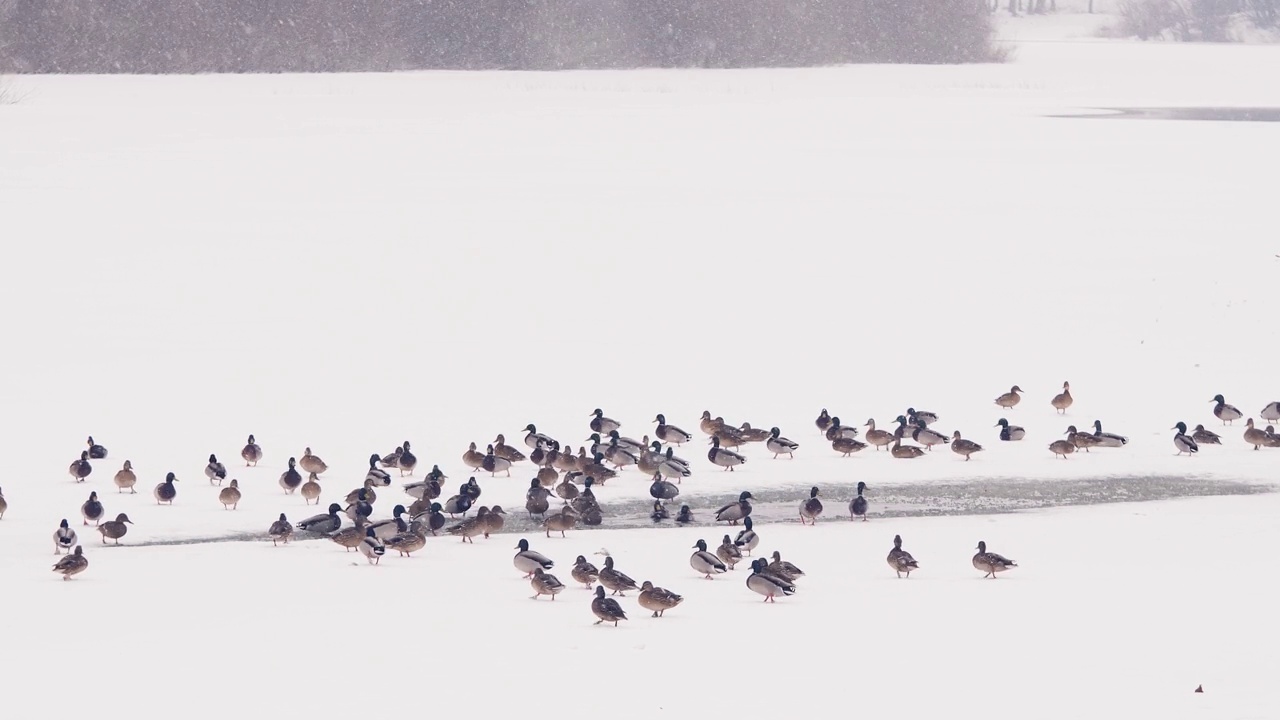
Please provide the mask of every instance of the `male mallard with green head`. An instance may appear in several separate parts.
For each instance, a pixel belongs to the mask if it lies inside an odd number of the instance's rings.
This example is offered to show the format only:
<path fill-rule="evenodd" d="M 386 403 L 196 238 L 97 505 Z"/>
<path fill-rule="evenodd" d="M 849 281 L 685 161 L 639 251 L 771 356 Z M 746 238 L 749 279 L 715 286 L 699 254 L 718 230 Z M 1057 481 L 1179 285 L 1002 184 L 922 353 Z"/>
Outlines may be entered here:
<path fill-rule="evenodd" d="M 793 582 L 779 575 L 768 571 L 768 567 L 763 559 L 757 559 L 752 562 L 752 574 L 747 577 L 746 582 L 747 588 L 765 597 L 764 602 L 774 602 L 777 595 L 788 596 L 796 593 L 796 588 Z"/>
<path fill-rule="evenodd" d="M 60 524 L 53 535 L 55 543 L 55 555 L 60 554 L 64 551 L 70 552 L 71 548 L 77 546 L 78 540 L 76 533 L 70 526 L 66 519 L 62 519 Z"/>
<path fill-rule="evenodd" d="M 296 469 L 297 463 L 296 458 L 290 457 L 288 460 L 288 469 L 279 476 L 279 483 L 286 494 L 293 494 L 303 482 L 300 472 Z"/>
<path fill-rule="evenodd" d="M 204 473 L 209 480 L 211 485 L 221 485 L 222 481 L 225 480 L 227 473 L 225 465 L 218 460 L 215 454 L 209 454 L 208 461 Z"/>
<path fill-rule="evenodd" d="M 689 562 L 691 567 L 697 572 L 703 575 L 708 580 L 713 579 L 713 574 L 721 574 L 728 571 L 728 566 L 714 554 L 708 551 L 706 541 L 700 538 L 693 547 L 695 551 L 690 557 Z"/>
<path fill-rule="evenodd" d="M 165 481 L 159 484 L 154 488 L 153 493 L 158 505 L 164 503 L 171 505 L 176 497 L 176 488 L 173 484 L 178 480 L 173 472 L 169 472 L 166 476 Z"/>
<path fill-rule="evenodd" d="M 90 493 L 89 498 L 81 505 L 81 512 L 83 520 L 83 525 L 88 525 L 91 520 L 96 525 L 100 523 L 104 515 L 105 511 L 103 505 L 99 500 L 96 491 Z"/>
<path fill-rule="evenodd" d="M 1236 407 L 1226 403 L 1223 395 L 1219 394 L 1214 396 L 1210 402 L 1216 403 L 1213 409 L 1214 415 L 1223 421 L 1224 425 L 1229 424 L 1243 417 L 1243 413 Z"/>
<path fill-rule="evenodd" d="M 518 551 L 512 561 L 515 568 L 524 574 L 525 579 L 531 577 L 535 569 L 551 570 L 554 566 L 554 562 L 546 556 L 539 552 L 530 549 L 530 545 L 527 539 L 522 538 L 515 547 Z"/>
<path fill-rule="evenodd" d="M 816 525 L 816 518 L 821 515 L 823 508 L 821 501 L 818 498 L 819 492 L 819 488 L 815 486 L 810 489 L 809 497 L 802 501 L 799 510 L 799 514 L 802 524 L 809 524 Z"/>
<path fill-rule="evenodd" d="M 995 427 L 1000 427 L 999 439 L 1002 441 L 1021 441 L 1025 436 L 1025 431 L 1022 427 L 1010 425 L 1006 418 L 1001 418 Z"/>
<path fill-rule="evenodd" d="M 79 459 L 71 463 L 68 468 L 68 472 L 76 482 L 82 482 L 92 471 L 92 467 L 89 461 L 89 455 L 87 451 L 83 451 Z"/>
<path fill-rule="evenodd" d="M 868 502 L 864 496 L 863 493 L 868 489 L 864 481 L 859 481 L 856 491 L 856 496 L 852 498 L 849 504 L 850 518 L 851 521 L 857 516 L 861 517 L 864 522 L 867 521 Z"/>

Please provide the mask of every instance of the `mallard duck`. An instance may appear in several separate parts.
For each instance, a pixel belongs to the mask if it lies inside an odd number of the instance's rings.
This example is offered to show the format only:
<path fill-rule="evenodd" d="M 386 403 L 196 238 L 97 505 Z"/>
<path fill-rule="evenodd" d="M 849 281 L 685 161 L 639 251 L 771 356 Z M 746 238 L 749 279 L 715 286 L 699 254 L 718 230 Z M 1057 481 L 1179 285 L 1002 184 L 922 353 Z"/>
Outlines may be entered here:
<path fill-rule="evenodd" d="M 681 445 L 692 440 L 692 435 L 679 427 L 667 424 L 664 414 L 658 414 L 653 421 L 658 424 L 655 433 L 655 437 L 659 440 L 668 444 Z"/>
<path fill-rule="evenodd" d="M 627 619 L 626 613 L 617 601 L 605 595 L 605 590 L 603 586 L 597 586 L 594 599 L 591 604 L 591 610 L 598 619 L 594 624 L 598 625 L 605 622 L 612 622 L 616 628 L 619 621 Z"/>
<path fill-rule="evenodd" d="M 1215 403 L 1213 410 L 1214 415 L 1223 421 L 1224 426 L 1244 417 L 1242 412 L 1234 406 L 1226 403 L 1222 394 L 1218 394 L 1210 401 Z"/>
<path fill-rule="evenodd" d="M 1192 437 L 1195 442 L 1199 444 L 1212 444 L 1221 445 L 1221 437 L 1215 433 L 1204 428 L 1203 424 L 1198 424 L 1194 430 Z"/>
<path fill-rule="evenodd" d="M 591 430 L 596 433 L 605 434 L 615 430 L 619 430 L 621 426 L 619 422 L 604 416 L 603 412 L 600 408 L 596 408 L 591 415 L 592 418 L 589 425 Z"/>
<path fill-rule="evenodd" d="M 927 427 L 938 422 L 939 417 L 936 413 L 927 411 L 918 411 L 914 408 L 908 408 L 906 415 L 909 425 L 916 427 Z"/>
<path fill-rule="evenodd" d="M 616 471 L 603 465 L 603 455 L 597 452 L 592 460 L 583 465 L 581 469 L 584 474 L 594 479 L 595 482 L 601 485 L 605 484 L 607 480 L 615 478 L 618 475 Z"/>
<path fill-rule="evenodd" d="M 833 417 L 829 426 L 825 432 L 825 436 L 828 441 L 834 441 L 840 438 L 844 438 L 855 439 L 859 434 L 858 428 L 853 427 L 843 426 L 839 417 Z"/>
<path fill-rule="evenodd" d="M 547 455 L 548 447 L 540 446 L 534 449 L 533 449 L 529 456 L 530 462 L 541 468 L 549 468 L 549 463 L 547 460 Z"/>
<path fill-rule="evenodd" d="M 735 569 L 736 563 L 742 560 L 743 557 L 741 549 L 736 546 L 733 542 L 730 535 L 727 534 L 723 536 L 721 545 L 717 547 L 716 555 L 720 560 L 726 564 L 729 570 Z"/>
<path fill-rule="evenodd" d="M 861 517 L 864 522 L 867 521 L 868 502 L 863 494 L 868 489 L 864 481 L 860 481 L 857 486 L 855 497 L 852 498 L 849 504 L 850 520 L 852 521 L 856 515 Z"/>
<path fill-rule="evenodd" d="M 637 468 L 643 473 L 650 476 L 656 473 L 660 474 L 665 457 L 660 450 L 661 444 L 655 441 L 650 447 L 647 447 L 638 454 L 638 459 Z"/>
<path fill-rule="evenodd" d="M 368 529 L 374 532 L 380 540 L 385 540 L 400 532 L 405 532 L 408 528 L 407 523 L 402 516 L 406 513 L 406 508 L 402 505 L 396 505 L 393 509 L 393 517 L 368 524 Z"/>
<path fill-rule="evenodd" d="M 652 611 L 652 617 L 662 617 L 665 610 L 676 607 L 683 601 L 683 597 L 664 588 L 653 585 L 649 580 L 642 582 L 637 604 L 648 610 Z"/>
<path fill-rule="evenodd" d="M 361 519 L 366 520 L 371 516 L 373 508 L 371 503 L 367 499 L 367 495 L 365 490 L 362 488 L 357 491 L 355 501 L 348 504 L 343 511 L 353 522 Z"/>
<path fill-rule="evenodd" d="M 902 433 L 903 429 L 900 426 L 895 432 L 895 439 L 893 444 L 890 449 L 891 454 L 894 458 L 905 459 L 911 459 L 923 456 L 925 451 L 921 448 L 917 446 L 905 445 L 901 445 Z"/>
<path fill-rule="evenodd" d="M 877 429 L 874 418 L 869 418 L 864 427 L 868 428 L 865 434 L 865 438 L 868 443 L 876 447 L 877 451 L 893 444 L 894 437 L 893 433 L 881 429 Z"/>
<path fill-rule="evenodd" d="M 748 491 L 742 491 L 739 496 L 738 501 L 728 504 L 716 511 L 715 522 L 728 522 L 732 525 L 736 525 L 738 521 L 750 515 L 752 511 L 752 507 L 749 501 L 754 496 Z"/>
<path fill-rule="evenodd" d="M 571 575 L 575 581 L 584 584 L 588 590 L 598 577 L 598 569 L 591 563 L 586 560 L 585 556 L 579 555 L 575 560 Z"/>
<path fill-rule="evenodd" d="M 97 444 L 91 435 L 87 439 L 88 450 L 87 450 L 90 459 L 105 459 L 107 456 L 107 450 L 104 446 Z"/>
<path fill-rule="evenodd" d="M 574 509 L 567 505 L 562 507 L 560 512 L 549 516 L 544 520 L 543 525 L 546 537 L 550 538 L 552 532 L 560 532 L 563 538 L 568 530 L 573 529 L 576 524 L 577 520 Z"/>
<path fill-rule="evenodd" d="M 83 451 L 80 455 L 79 459 L 71 463 L 68 468 L 68 472 L 76 482 L 82 482 L 92 471 L 92 467 L 89 461 L 89 455 L 87 451 Z"/>
<path fill-rule="evenodd" d="M 830 427 L 832 419 L 826 408 L 822 408 L 819 415 L 815 420 L 815 424 L 820 433 L 825 434 L 828 428 Z"/>
<path fill-rule="evenodd" d="M 383 460 L 375 453 L 370 456 L 368 469 L 366 475 L 365 481 L 371 481 L 374 486 L 384 487 L 390 485 L 392 481 L 390 474 L 379 466 Z"/>
<path fill-rule="evenodd" d="M 567 500 L 572 500 L 578 497 L 580 493 L 578 487 L 574 484 L 573 480 L 576 476 L 572 473 L 566 473 L 562 480 L 555 488 L 556 495 L 562 499 Z"/>
<path fill-rule="evenodd" d="M 771 556 L 773 560 L 764 567 L 766 571 L 787 581 L 793 582 L 806 574 L 792 563 L 782 560 L 780 552 L 775 550 Z M 761 564 L 764 565 L 764 561 L 760 560 Z"/>
<path fill-rule="evenodd" d="M 647 434 L 641 442 L 628 437 L 621 436 L 618 430 L 614 429 L 605 435 L 610 438 L 611 444 L 615 443 L 619 446 L 633 454 L 637 454 L 645 450 L 649 444 Z"/>
<path fill-rule="evenodd" d="M 366 557 L 370 564 L 379 564 L 381 556 L 385 554 L 385 546 L 382 539 L 377 536 L 372 528 L 366 528 L 365 536 L 357 547 L 360 553 Z"/>
<path fill-rule="evenodd" d="M 721 425 L 711 437 L 718 439 L 723 446 L 729 448 L 738 448 L 746 444 L 746 440 L 743 437 L 740 431 L 724 422 L 723 419 L 718 417 L 716 421 Z"/>
<path fill-rule="evenodd" d="M 581 522 L 586 526 L 598 526 L 602 524 L 603 520 L 602 510 L 599 505 L 593 505 L 581 513 Z"/>
<path fill-rule="evenodd" d="M 541 466 L 559 471 L 563 460 L 559 442 L 554 442 L 551 446 L 546 449 L 544 458 L 542 459 Z"/>
<path fill-rule="evenodd" d="M 844 457 L 849 457 L 853 454 L 866 448 L 867 444 L 855 439 L 844 437 L 838 437 L 830 443 L 833 449 Z"/>
<path fill-rule="evenodd" d="M 1073 404 L 1073 398 L 1070 391 L 1069 382 L 1063 382 L 1063 391 L 1051 399 L 1051 406 L 1060 414 L 1065 414 L 1067 409 Z"/>
<path fill-rule="evenodd" d="M 255 436 L 251 434 L 247 437 L 247 441 L 241 452 L 241 456 L 246 462 L 246 466 L 256 466 L 263 456 L 263 452 L 260 446 L 256 442 Z"/>
<path fill-rule="evenodd" d="M 654 498 L 660 500 L 670 500 L 675 498 L 680 494 L 680 490 L 674 483 L 664 480 L 660 473 L 654 473 L 648 493 Z"/>
<path fill-rule="evenodd" d="M 986 573 L 984 577 L 996 578 L 996 574 L 1019 566 L 1015 562 L 996 553 L 987 551 L 985 541 L 979 541 L 977 548 L 978 553 L 973 556 L 972 563 L 975 568 Z"/>
<path fill-rule="evenodd" d="M 1276 422 L 1280 421 L 1280 401 L 1273 401 L 1266 405 L 1260 412 L 1260 416 L 1265 420 L 1269 422 Z"/>
<path fill-rule="evenodd" d="M 86 570 L 88 566 L 88 561 L 83 553 L 82 546 L 76 545 L 71 553 L 66 556 L 59 559 L 52 567 L 53 571 L 62 574 L 64 581 L 69 580 L 74 576 Z"/>
<path fill-rule="evenodd" d="M 1076 449 L 1076 445 L 1071 440 L 1055 440 L 1047 447 L 1055 456 L 1059 456 L 1065 460 L 1069 454 L 1073 453 Z"/>
<path fill-rule="evenodd" d="M 81 512 L 83 520 L 83 525 L 88 525 L 91 520 L 95 525 L 99 524 L 104 515 L 104 508 L 97 495 L 96 491 L 92 491 L 85 502 L 81 505 Z"/>
<path fill-rule="evenodd" d="M 754 549 L 759 543 L 759 536 L 754 532 L 753 523 L 750 517 L 743 518 L 744 529 L 740 531 L 734 539 L 734 543 L 744 555 L 750 555 Z"/>
<path fill-rule="evenodd" d="M 721 440 L 719 436 L 713 436 L 711 439 L 712 447 L 708 452 L 708 459 L 714 464 L 720 466 L 725 470 L 732 471 L 736 466 L 744 464 L 747 461 L 745 457 L 733 451 L 725 449 L 721 447 Z"/>
<path fill-rule="evenodd" d="M 566 446 L 560 450 L 552 460 L 552 466 L 561 472 L 574 472 L 578 470 L 578 462 L 577 458 L 573 453 L 572 446 Z"/>
<path fill-rule="evenodd" d="M 740 425 L 738 429 L 744 441 L 748 443 L 759 442 L 764 442 L 772 437 L 771 432 L 760 428 L 753 428 L 747 421 Z"/>
<path fill-rule="evenodd" d="M 411 530 L 417 529 L 423 533 L 429 532 L 434 536 L 444 527 L 447 521 L 442 510 L 441 503 L 434 502 L 420 512 L 414 514 L 410 527 Z"/>
<path fill-rule="evenodd" d="M 113 481 L 117 487 L 119 493 L 128 488 L 132 494 L 136 494 L 135 486 L 137 481 L 137 477 L 132 468 L 131 461 L 127 460 L 123 463 L 122 469 L 115 474 Z"/>
<path fill-rule="evenodd" d="M 550 505 L 550 493 L 541 484 L 536 477 L 530 481 L 530 486 L 526 493 L 526 509 L 530 516 L 544 516 L 548 510 Z"/>
<path fill-rule="evenodd" d="M 299 465 L 303 471 L 316 475 L 323 474 L 328 468 L 327 464 L 318 456 L 313 454 L 310 447 L 305 447 L 303 456 L 299 461 Z"/>
<path fill-rule="evenodd" d="M 538 432 L 534 424 L 530 423 L 523 429 L 527 433 L 524 438 L 524 442 L 526 446 L 532 449 L 536 449 L 541 445 L 545 446 L 549 448 L 558 446 L 557 441 L 546 435 Z"/>
<path fill-rule="evenodd" d="M 663 454 L 663 458 L 660 463 L 657 471 L 665 477 L 670 478 L 675 478 L 677 483 L 681 482 L 682 478 L 691 476 L 692 472 L 690 467 L 686 461 L 673 455 L 673 449 L 668 447 Z"/>
<path fill-rule="evenodd" d="M 363 517 L 359 517 L 354 521 L 353 525 L 340 529 L 330 535 L 330 539 L 337 544 L 343 547 L 349 552 L 356 549 L 366 536 L 366 526 Z"/>
<path fill-rule="evenodd" d="M 286 494 L 293 494 L 302 483 L 302 476 L 296 468 L 297 460 L 291 456 L 288 460 L 288 469 L 279 476 L 279 483 Z"/>
<path fill-rule="evenodd" d="M 893 543 L 893 548 L 888 554 L 887 559 L 888 565 L 896 571 L 897 577 L 901 578 L 904 574 L 908 578 L 913 570 L 918 569 L 918 563 L 909 552 L 902 549 L 902 539 L 899 534 L 894 536 Z"/>
<path fill-rule="evenodd" d="M 593 507 L 598 504 L 592 490 L 594 483 L 594 479 L 588 476 L 584 481 L 584 487 L 578 497 L 566 504 L 567 507 L 571 507 L 574 512 L 580 514 Z"/>
<path fill-rule="evenodd" d="M 999 406 L 1006 409 L 1010 409 L 1016 406 L 1022 399 L 1019 394 L 1023 391 L 1019 386 L 1014 385 L 1009 392 L 1003 394 L 997 397 L 994 402 Z"/>
<path fill-rule="evenodd" d="M 471 442 L 468 449 L 462 456 L 463 463 L 469 468 L 473 470 L 477 470 L 481 469 L 485 456 L 484 454 L 477 451 L 477 443 Z"/>
<path fill-rule="evenodd" d="M 411 524 L 408 530 L 398 533 L 385 541 L 385 546 L 396 551 L 400 557 L 411 557 L 412 553 L 422 549 L 426 546 L 425 529 L 419 525 Z"/>
<path fill-rule="evenodd" d="M 650 516 L 651 522 L 658 523 L 669 519 L 670 517 L 668 510 L 660 499 L 655 499 L 653 503 L 652 510 Z"/>
<path fill-rule="evenodd" d="M 75 547 L 78 542 L 77 534 L 69 525 L 68 520 L 62 519 L 60 524 L 53 535 L 55 546 L 55 554 L 60 554 L 64 551 L 70 552 L 71 548 Z"/>
<path fill-rule="evenodd" d="M 335 503 L 329 505 L 327 513 L 312 516 L 297 523 L 297 529 L 318 534 L 329 534 L 338 530 L 342 523 L 339 513 L 342 511 L 342 507 Z"/>
<path fill-rule="evenodd" d="M 691 523 L 695 521 L 695 519 L 688 505 L 682 505 L 679 510 L 675 519 L 675 522 L 682 525 Z"/>
<path fill-rule="evenodd" d="M 936 445 L 947 444 L 952 439 L 942 433 L 918 424 L 912 432 L 912 439 L 924 446 L 929 452 Z"/>
<path fill-rule="evenodd" d="M 1280 447 L 1280 436 L 1276 435 L 1275 428 L 1271 425 L 1267 425 L 1264 430 L 1267 439 L 1265 446 L 1271 448 Z"/>
<path fill-rule="evenodd" d="M 157 485 L 153 490 L 153 494 L 158 504 L 167 503 L 171 505 L 176 496 L 176 488 L 173 483 L 178 480 L 172 472 L 168 472 L 166 476 L 165 481 Z"/>
<path fill-rule="evenodd" d="M 1093 424 L 1094 428 L 1093 436 L 1099 440 L 1099 446 L 1106 447 L 1123 447 L 1128 441 L 1127 437 L 1112 433 L 1103 432 L 1100 420 L 1095 420 Z"/>
<path fill-rule="evenodd" d="M 815 486 L 811 488 L 808 498 L 802 501 L 799 508 L 799 514 L 802 524 L 809 524 L 816 525 L 816 518 L 821 515 L 823 508 L 821 501 L 818 498 L 819 492 L 819 488 Z"/>
<path fill-rule="evenodd" d="M 1249 418 L 1247 422 L 1247 428 L 1243 435 L 1245 441 L 1254 446 L 1254 450 L 1258 450 L 1263 446 L 1267 444 L 1268 439 L 1265 431 L 1255 428 L 1253 419 Z"/>
<path fill-rule="evenodd" d="M 474 476 L 469 478 L 468 481 L 462 485 L 462 491 L 474 502 L 480 498 L 482 491 Z"/>
<path fill-rule="evenodd" d="M 551 570 L 554 566 L 553 561 L 539 552 L 530 549 L 530 545 L 527 539 L 522 538 L 515 547 L 518 551 L 513 558 L 513 564 L 516 569 L 523 573 L 525 578 L 531 577 L 535 569 Z"/>
<path fill-rule="evenodd" d="M 601 436 L 599 433 L 593 433 L 586 439 L 592 444 L 586 447 L 586 452 L 593 456 L 597 454 L 603 455 L 609 445 Z"/>
<path fill-rule="evenodd" d="M 1002 441 L 1021 441 L 1025 436 L 1025 431 L 1022 427 L 1010 425 L 1006 418 L 1001 418 L 995 427 L 1000 427 L 999 439 Z"/>
<path fill-rule="evenodd" d="M 722 420 L 712 418 L 711 414 L 708 410 L 704 410 L 701 416 L 699 423 L 700 430 L 705 434 L 711 436 L 715 434 L 723 425 Z"/>
<path fill-rule="evenodd" d="M 217 459 L 215 454 L 210 454 L 208 460 L 204 473 L 209 480 L 211 485 L 215 484 L 220 485 L 226 478 L 227 472 L 225 466 Z"/>
<path fill-rule="evenodd" d="M 271 538 L 275 547 L 281 544 L 287 544 L 292 537 L 294 529 L 284 513 L 280 513 L 278 519 L 269 527 L 268 534 Z"/>
<path fill-rule="evenodd" d="M 604 567 L 600 569 L 598 578 L 601 584 L 612 591 L 611 595 L 625 596 L 625 590 L 638 590 L 638 586 L 634 580 L 614 567 L 613 557 L 605 555 Z"/>
<path fill-rule="evenodd" d="M 500 532 L 503 528 L 505 524 L 504 516 L 507 514 L 500 505 L 493 505 L 484 517 L 485 523 L 484 538 L 487 539 L 493 534 Z"/>
<path fill-rule="evenodd" d="M 473 502 L 467 491 L 466 483 L 462 483 L 457 494 L 447 499 L 443 506 L 442 511 L 450 516 L 450 520 L 456 515 L 465 515 L 469 510 Z"/>
<path fill-rule="evenodd" d="M 792 595 L 797 591 L 793 582 L 781 576 L 767 571 L 768 567 L 763 559 L 757 559 L 752 562 L 752 574 L 747 577 L 746 586 L 751 590 L 766 597 L 764 602 L 775 602 L 775 597 L 779 595 L 786 596 Z"/>
<path fill-rule="evenodd" d="M 473 543 L 473 537 L 477 535 L 484 535 L 488 522 L 489 507 L 482 506 L 477 509 L 476 515 L 465 519 L 447 529 L 449 534 L 461 537 L 461 541 L 465 543 Z"/>
<path fill-rule="evenodd" d="M 2 489 L 0 491 L 0 519 L 3 519 L 3 517 L 8 508 L 8 504 L 3 495 Z"/>
<path fill-rule="evenodd" d="M 489 445 L 481 465 L 482 470 L 488 472 L 493 476 L 498 472 L 505 472 L 509 478 L 510 472 L 511 462 L 495 455 L 493 446 Z"/>
<path fill-rule="evenodd" d="M 403 446 L 398 446 L 390 453 L 379 458 L 379 465 L 383 468 L 398 468 L 400 458 L 404 451 Z"/>
<path fill-rule="evenodd" d="M 221 489 L 218 498 L 219 502 L 224 505 L 224 509 L 234 510 L 238 507 L 238 503 L 242 495 L 238 487 L 238 480 L 233 478 L 227 487 Z"/>
<path fill-rule="evenodd" d="M 766 441 L 766 448 L 775 455 L 772 458 L 776 460 L 781 454 L 787 454 L 790 460 L 794 458 L 794 451 L 798 449 L 799 445 L 795 442 L 780 435 L 780 429 L 777 427 L 772 427 L 769 432 L 769 436 Z"/>
<path fill-rule="evenodd" d="M 603 456 L 618 469 L 637 464 L 639 460 L 638 456 L 634 453 L 620 445 L 616 439 L 613 439 L 608 446 L 604 449 Z"/>
<path fill-rule="evenodd" d="M 351 504 L 362 501 L 372 504 L 376 502 L 377 494 L 374 488 L 375 482 L 366 478 L 362 486 L 354 489 L 347 494 L 344 499 L 344 503 Z"/>
<path fill-rule="evenodd" d="M 492 453 L 497 457 L 512 463 L 521 462 L 527 459 L 526 455 L 514 447 L 506 444 L 504 434 L 498 434 L 492 445 Z"/>
<path fill-rule="evenodd" d="M 397 466 L 400 471 L 400 477 L 407 475 L 412 476 L 418 461 L 415 455 L 410 451 L 410 442 L 406 440 L 402 445 L 402 451 L 397 460 Z"/>
<path fill-rule="evenodd" d="M 973 441 L 962 438 L 961 434 L 958 430 L 953 433 L 951 445 L 952 451 L 963 456 L 967 462 L 972 454 L 983 451 L 984 448 L 979 444 Z"/>
<path fill-rule="evenodd" d="M 307 481 L 301 486 L 300 492 L 304 499 L 304 504 L 311 505 L 313 501 L 318 505 L 319 500 L 321 493 L 321 487 L 318 481 L 318 476 L 314 473 L 310 473 Z"/>
<path fill-rule="evenodd" d="M 429 501 L 438 498 L 442 492 L 442 481 L 448 477 L 441 475 L 439 480 L 432 478 L 428 474 L 428 479 L 404 485 L 404 489 L 407 495 L 416 499 Z"/>
<path fill-rule="evenodd" d="M 102 536 L 103 544 L 106 544 L 106 539 L 111 539 L 115 540 L 115 544 L 119 545 L 119 539 L 127 534 L 127 524 L 133 524 L 125 513 L 119 513 L 115 520 L 107 521 L 100 524 L 97 528 Z"/>
<path fill-rule="evenodd" d="M 549 595 L 554 602 L 556 595 L 563 591 L 565 587 L 561 581 L 555 576 L 545 572 L 540 566 L 534 569 L 529 581 L 535 593 L 531 598 L 536 600 L 542 595 Z"/>

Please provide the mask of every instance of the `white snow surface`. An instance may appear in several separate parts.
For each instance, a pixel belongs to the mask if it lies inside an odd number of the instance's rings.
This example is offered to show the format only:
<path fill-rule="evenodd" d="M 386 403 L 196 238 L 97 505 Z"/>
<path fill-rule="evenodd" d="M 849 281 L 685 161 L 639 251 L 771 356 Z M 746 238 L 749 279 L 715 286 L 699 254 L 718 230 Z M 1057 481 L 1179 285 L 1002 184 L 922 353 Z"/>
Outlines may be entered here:
<path fill-rule="evenodd" d="M 876 716 L 1253 718 L 1276 716 L 1276 658 L 1265 648 L 1273 585 L 1258 564 L 1280 541 L 1274 494 L 939 518 L 877 518 L 876 489 L 903 483 L 1043 482 L 1156 476 L 1273 483 L 1280 451 L 1255 452 L 1210 413 L 1217 392 L 1250 416 L 1280 396 L 1276 375 L 1274 166 L 1280 144 L 1270 124 L 1049 118 L 1111 107 L 1280 105 L 1280 85 L 1261 81 L 1280 47 L 1018 41 L 1007 65 L 737 71 L 21 78 L 22 103 L 0 107 L 0 230 L 9 250 L 0 294 L 5 363 L 0 576 L 6 580 L 6 707 L 30 713 L 92 708 L 134 718 L 243 714 L 491 711 L 567 717 L 848 712 Z M 455 484 L 468 476 L 460 454 L 501 434 L 521 449 L 525 423 L 579 447 L 596 406 L 639 439 L 656 413 L 694 433 L 684 497 L 729 497 L 741 490 L 823 488 L 827 512 L 815 528 L 761 523 L 762 545 L 806 569 L 797 594 L 767 606 L 744 586 L 747 566 L 706 582 L 686 562 L 699 536 L 715 547 L 725 529 L 574 530 L 564 539 L 525 534 L 569 587 L 556 601 L 538 600 L 510 563 L 518 535 L 434 539 L 410 560 L 387 555 L 376 568 L 329 542 L 155 544 L 265 529 L 280 511 L 295 521 L 318 511 L 276 485 L 287 459 L 309 446 L 327 461 L 322 506 L 361 484 L 368 455 L 410 440 L 424 471 L 437 462 Z M 939 413 L 939 426 L 985 444 L 970 463 L 943 448 L 908 463 L 869 449 L 846 460 L 829 449 L 812 424 L 822 406 L 848 423 L 886 426 L 909 406 Z M 617 628 L 592 625 L 588 592 L 568 578 L 573 557 L 606 547 L 624 572 L 682 593 L 686 603 L 655 620 L 625 597 L 630 619 Z M 696 420 L 702 411 L 782 432 L 802 445 L 794 460 L 774 460 L 757 445 L 733 474 L 710 466 Z M 77 510 L 90 490 L 135 521 L 120 548 L 104 548 Z M 51 573 L 50 534 L 64 516 L 80 534 L 91 568 L 69 583 Z M 1097 418 L 1131 443 L 1056 460 L 1046 444 Z M 531 472 L 525 462 L 509 479 L 480 474 L 484 503 L 519 512 Z M 224 511 L 201 471 L 213 451 L 245 492 L 238 511 Z M 1178 420 L 1220 431 L 1226 444 L 1176 458 L 1170 428 Z M 978 539 L 1021 564 L 993 583 L 969 565 Z M 80 485 L 65 472 L 90 433 L 111 452 Z M 597 493 L 603 503 L 647 498 L 648 479 L 631 469 Z M 841 510 L 859 479 L 871 485 L 871 522 L 848 524 Z M 898 581 L 883 559 L 897 533 L 923 568 Z M 110 478 L 126 458 L 139 473 L 138 495 L 117 495 Z M 180 480 L 174 506 L 157 507 L 150 489 L 172 470 Z M 1023 443 L 998 443 L 993 425 L 1002 416 L 1029 431 Z M 245 468 L 238 451 L 252 432 L 266 451 L 260 467 Z M 1015 383 L 1027 391 L 1021 406 L 1003 412 L 991 400 Z M 1067 379 L 1077 402 L 1063 418 L 1048 403 Z M 397 484 L 378 493 L 377 518 L 404 501 Z"/>

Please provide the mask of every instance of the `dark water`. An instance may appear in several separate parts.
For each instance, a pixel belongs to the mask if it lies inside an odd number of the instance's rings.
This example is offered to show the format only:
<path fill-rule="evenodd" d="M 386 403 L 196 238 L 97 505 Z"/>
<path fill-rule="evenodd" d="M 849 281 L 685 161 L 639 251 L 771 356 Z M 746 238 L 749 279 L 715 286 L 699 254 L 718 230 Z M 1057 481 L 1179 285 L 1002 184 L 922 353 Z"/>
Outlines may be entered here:
<path fill-rule="evenodd" d="M 981 480 L 947 483 L 894 484 L 867 490 L 871 518 L 985 515 L 1058 507 L 1153 501 L 1197 497 L 1247 495 L 1275 492 L 1276 486 L 1170 476 L 1135 476 L 1076 480 Z M 807 495 L 807 485 L 763 490 L 752 489 L 753 520 L 757 522 L 798 522 L 798 506 Z M 607 495 L 601 498 L 604 521 L 601 529 L 610 529 L 677 526 L 672 519 L 655 524 L 650 518 L 652 499 L 609 503 Z M 737 500 L 737 492 L 723 495 L 703 495 L 677 499 L 666 504 L 673 517 L 683 501 L 690 506 L 695 518 L 692 527 L 712 527 L 715 510 Z M 130 546 L 179 545 L 264 540 L 264 533 L 239 533 L 133 543 Z M 848 503 L 854 494 L 853 487 L 831 486 L 823 489 L 824 518 L 848 518 Z M 520 509 L 510 509 L 502 533 L 541 533 L 541 518 L 531 518 Z M 294 541 L 323 538 L 299 532 Z M 579 530 L 593 530 L 579 525 Z"/>
<path fill-rule="evenodd" d="M 1280 108 L 1212 107 L 1155 107 L 1151 108 L 1097 108 L 1106 112 L 1102 113 L 1049 115 L 1054 118 L 1104 119 L 1177 120 L 1233 122 L 1280 122 Z"/>

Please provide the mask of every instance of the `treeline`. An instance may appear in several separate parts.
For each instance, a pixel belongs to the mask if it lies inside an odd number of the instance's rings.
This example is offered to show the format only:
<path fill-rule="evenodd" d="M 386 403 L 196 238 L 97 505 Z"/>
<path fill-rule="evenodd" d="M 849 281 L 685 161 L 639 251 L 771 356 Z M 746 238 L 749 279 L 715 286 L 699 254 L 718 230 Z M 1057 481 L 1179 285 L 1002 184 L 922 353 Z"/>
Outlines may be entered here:
<path fill-rule="evenodd" d="M 325 72 L 424 69 L 557 69 L 655 67 L 770 67 L 879 62 L 930 63 L 980 62 L 995 59 L 990 18 L 970 0 L 0 0 L 0 70 L 36 73 Z"/>

